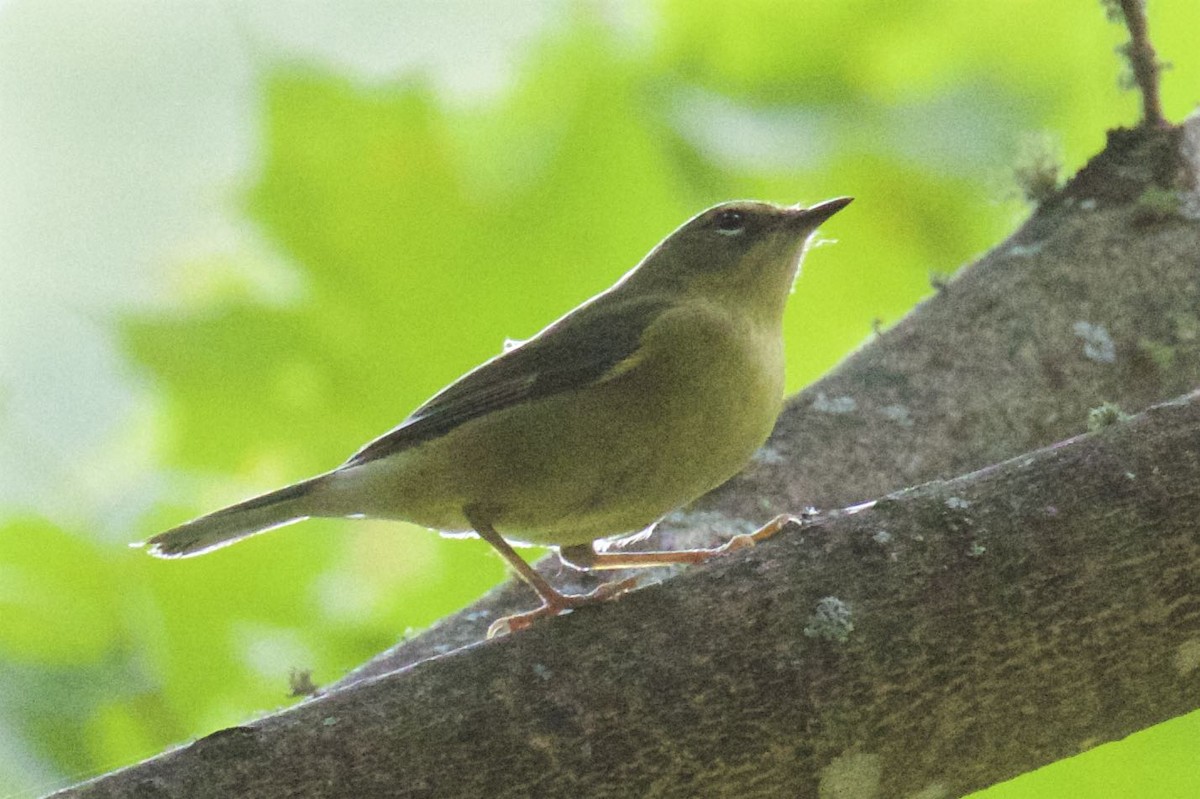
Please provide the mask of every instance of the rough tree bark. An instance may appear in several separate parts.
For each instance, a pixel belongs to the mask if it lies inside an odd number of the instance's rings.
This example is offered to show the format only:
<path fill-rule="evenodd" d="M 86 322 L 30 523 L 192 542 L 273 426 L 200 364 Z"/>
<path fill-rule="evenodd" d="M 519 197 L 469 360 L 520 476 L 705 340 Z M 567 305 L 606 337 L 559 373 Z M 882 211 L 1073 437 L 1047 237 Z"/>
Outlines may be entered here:
<path fill-rule="evenodd" d="M 1198 707 L 1200 669 L 1200 399 L 1190 396 L 1081 438 L 1089 410 L 1107 399 L 1132 412 L 1200 386 L 1200 118 L 1180 127 L 1112 132 L 1105 150 L 1010 238 L 788 405 L 763 459 L 662 532 L 668 542 L 697 524 L 724 532 L 806 504 L 826 508 L 887 496 L 857 513 L 833 512 L 762 545 L 510 637 L 482 643 L 482 632 L 496 615 L 530 603 L 525 590 L 510 585 L 369 664 L 323 696 L 59 794 L 64 797 L 645 796 L 949 797 L 964 794 Z"/>

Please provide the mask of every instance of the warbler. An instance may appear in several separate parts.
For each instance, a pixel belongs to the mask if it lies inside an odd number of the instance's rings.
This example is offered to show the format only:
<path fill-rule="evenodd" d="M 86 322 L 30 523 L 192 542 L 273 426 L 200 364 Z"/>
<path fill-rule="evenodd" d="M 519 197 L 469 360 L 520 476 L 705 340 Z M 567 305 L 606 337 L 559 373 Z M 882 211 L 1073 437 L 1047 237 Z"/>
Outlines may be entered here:
<path fill-rule="evenodd" d="M 563 594 L 521 559 L 508 542 L 555 546 L 564 560 L 585 570 L 696 562 L 770 535 L 782 525 L 782 519 L 717 548 L 659 552 L 597 552 L 594 541 L 638 532 L 734 476 L 766 440 L 782 407 L 784 383 L 783 313 L 807 245 L 816 228 L 852 201 L 842 196 L 807 208 L 743 200 L 721 204 L 699 213 L 668 236 L 618 282 L 540 331 L 462 376 L 418 408 L 397 427 L 366 445 L 336 469 L 189 521 L 143 542 L 156 557 L 195 556 L 269 529 L 311 517 L 364 517 L 406 521 L 447 533 L 475 533 L 490 543 L 541 597 L 541 607 L 497 621 L 490 633 L 517 630 L 537 619 L 616 595 L 630 582 L 608 583 L 588 594 Z"/>

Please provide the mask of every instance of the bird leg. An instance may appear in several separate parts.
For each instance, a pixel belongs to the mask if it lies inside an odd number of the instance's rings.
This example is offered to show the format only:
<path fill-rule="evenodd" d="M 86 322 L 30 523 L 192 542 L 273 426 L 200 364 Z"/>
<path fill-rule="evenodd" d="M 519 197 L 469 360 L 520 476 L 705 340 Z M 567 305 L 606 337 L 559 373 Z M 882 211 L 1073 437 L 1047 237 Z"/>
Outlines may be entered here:
<path fill-rule="evenodd" d="M 476 509 L 469 508 L 464 512 L 477 533 L 497 550 L 519 576 L 539 594 L 543 604 L 537 609 L 500 618 L 490 626 L 487 634 L 489 638 L 527 628 L 540 618 L 556 616 L 582 606 L 611 599 L 632 589 L 636 584 L 636 577 L 602 584 L 587 594 L 565 594 L 557 590 L 539 573 L 529 565 Z M 596 552 L 591 543 L 560 548 L 560 557 L 572 565 L 585 570 L 597 570 L 652 567 L 669 564 L 695 564 L 729 552 L 752 546 L 776 534 L 791 522 L 804 523 L 796 517 L 784 514 L 775 518 L 753 533 L 736 535 L 718 548 L 641 552 Z"/>
<path fill-rule="evenodd" d="M 507 616 L 496 620 L 488 629 L 487 638 L 524 629 L 540 618 L 555 616 L 584 605 L 610 599 L 633 588 L 637 580 L 633 578 L 602 584 L 587 594 L 564 594 L 556 589 L 521 557 L 515 551 L 491 525 L 473 512 L 467 511 L 468 519 L 480 537 L 492 545 L 522 579 L 537 592 L 543 604 L 533 611 Z"/>
<path fill-rule="evenodd" d="M 803 525 L 803 520 L 791 515 L 785 514 L 776 517 L 753 533 L 736 535 L 720 546 L 712 548 L 637 552 L 596 552 L 592 543 L 560 548 L 560 558 L 581 569 L 590 570 L 641 568 L 673 564 L 695 564 L 733 551 L 752 546 L 776 534 L 792 521 Z"/>

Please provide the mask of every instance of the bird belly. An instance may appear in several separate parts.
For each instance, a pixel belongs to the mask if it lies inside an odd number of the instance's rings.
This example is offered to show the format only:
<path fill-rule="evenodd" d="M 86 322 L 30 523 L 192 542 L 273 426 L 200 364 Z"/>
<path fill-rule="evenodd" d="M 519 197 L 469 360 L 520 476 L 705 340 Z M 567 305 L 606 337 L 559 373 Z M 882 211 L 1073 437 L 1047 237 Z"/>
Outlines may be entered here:
<path fill-rule="evenodd" d="M 753 332 L 710 327 L 690 330 L 658 329 L 658 335 L 701 335 L 712 340 L 688 349 L 704 356 L 695 361 L 670 357 L 646 358 L 596 384 L 511 407 L 471 420 L 438 438 L 387 457 L 343 470 L 347 497 L 354 496 L 357 513 L 375 517 L 402 519 L 447 532 L 470 530 L 464 508 L 486 517 L 505 538 L 537 544 L 566 546 L 640 530 L 735 475 L 768 436 L 780 408 L 782 395 L 782 354 L 779 347 L 742 339 Z"/>

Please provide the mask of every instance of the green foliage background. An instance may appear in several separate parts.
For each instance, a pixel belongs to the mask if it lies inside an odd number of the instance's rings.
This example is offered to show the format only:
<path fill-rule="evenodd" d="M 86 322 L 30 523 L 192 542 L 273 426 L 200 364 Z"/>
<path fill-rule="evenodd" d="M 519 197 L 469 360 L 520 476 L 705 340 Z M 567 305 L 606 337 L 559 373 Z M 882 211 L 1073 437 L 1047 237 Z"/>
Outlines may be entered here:
<path fill-rule="evenodd" d="M 858 202 L 826 228 L 840 243 L 811 253 L 788 314 L 790 388 L 800 388 L 928 293 L 930 275 L 952 271 L 1001 239 L 1024 213 L 1005 193 L 1003 174 L 1025 132 L 1051 130 L 1072 170 L 1102 147 L 1106 128 L 1136 121 L 1136 96 L 1117 90 L 1119 30 L 1093 2 L 673 2 L 655 3 L 637 36 L 616 30 L 584 3 L 522 53 L 515 84 L 486 105 L 450 103 L 419 73 L 369 85 L 315 66 L 264 61 L 261 73 L 261 161 L 232 201 L 293 270 L 286 280 L 271 279 L 253 252 L 174 265 L 180 278 L 170 311 L 147 311 L 112 321 L 133 370 L 157 398 L 127 441 L 152 448 L 167 487 L 160 502 L 130 497 L 131 541 L 216 506 L 335 465 L 457 375 L 610 284 L 673 227 L 706 205 L 740 196 L 803 203 L 850 193 Z M 309 522 L 200 559 L 164 563 L 75 527 L 0 508 L 0 734 L 17 738 L 47 772 L 65 778 L 93 774 L 285 704 L 289 668 L 311 669 L 318 682 L 332 680 L 393 642 L 467 603 L 505 576 L 499 561 L 478 541 L 450 541 L 396 524 Z M 1051 796 L 1166 797 L 1199 795 L 1195 715 L 979 794 L 990 799 Z M 1177 63 L 1166 79 L 1167 113 L 1179 120 L 1200 96 L 1191 2 L 1151 4 L 1151 24 L 1160 52 Z M 0 796 L 36 788 L 0 777 Z"/>

